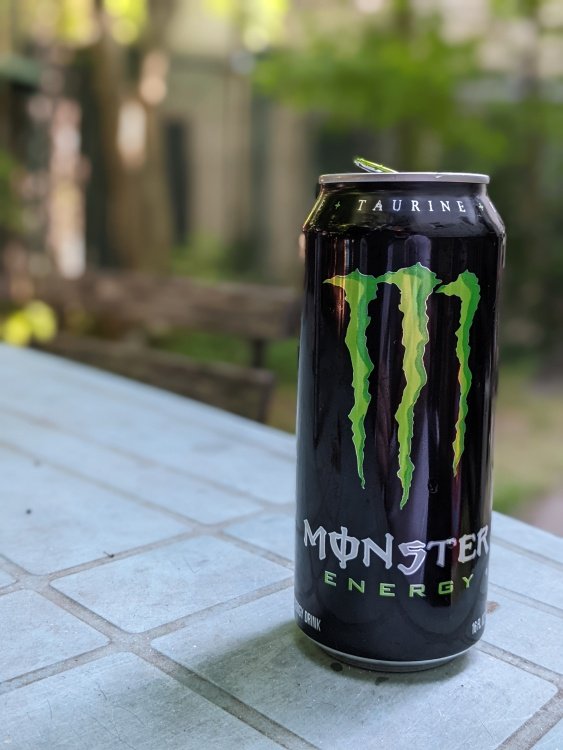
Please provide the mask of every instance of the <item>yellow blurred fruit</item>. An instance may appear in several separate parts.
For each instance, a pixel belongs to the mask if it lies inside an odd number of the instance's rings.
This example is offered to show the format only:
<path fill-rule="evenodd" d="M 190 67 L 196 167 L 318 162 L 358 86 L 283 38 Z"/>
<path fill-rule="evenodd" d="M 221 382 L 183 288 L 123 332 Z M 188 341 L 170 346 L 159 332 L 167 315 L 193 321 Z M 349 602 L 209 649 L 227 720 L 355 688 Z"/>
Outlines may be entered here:
<path fill-rule="evenodd" d="M 29 324 L 33 338 L 40 342 L 46 342 L 54 338 L 57 332 L 57 320 L 54 311 L 46 304 L 40 301 L 33 301 L 24 307 L 23 313 Z"/>
<path fill-rule="evenodd" d="M 14 346 L 26 346 L 30 341 L 32 337 L 32 328 L 26 316 L 22 311 L 18 311 L 9 315 L 3 323 L 1 332 L 3 340 L 7 343 Z"/>

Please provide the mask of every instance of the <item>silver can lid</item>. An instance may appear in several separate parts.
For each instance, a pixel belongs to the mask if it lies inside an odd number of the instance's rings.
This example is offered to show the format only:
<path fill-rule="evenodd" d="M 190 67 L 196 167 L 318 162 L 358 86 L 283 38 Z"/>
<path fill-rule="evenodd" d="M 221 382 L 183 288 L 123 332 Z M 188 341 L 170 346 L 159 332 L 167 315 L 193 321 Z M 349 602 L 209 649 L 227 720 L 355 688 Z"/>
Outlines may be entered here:
<path fill-rule="evenodd" d="M 353 172 L 355 173 L 326 174 L 319 176 L 320 185 L 345 182 L 354 183 L 363 183 L 382 182 L 389 183 L 418 182 L 488 184 L 491 180 L 488 175 L 476 173 L 446 172 L 392 172 L 387 173 L 365 172 Z"/>

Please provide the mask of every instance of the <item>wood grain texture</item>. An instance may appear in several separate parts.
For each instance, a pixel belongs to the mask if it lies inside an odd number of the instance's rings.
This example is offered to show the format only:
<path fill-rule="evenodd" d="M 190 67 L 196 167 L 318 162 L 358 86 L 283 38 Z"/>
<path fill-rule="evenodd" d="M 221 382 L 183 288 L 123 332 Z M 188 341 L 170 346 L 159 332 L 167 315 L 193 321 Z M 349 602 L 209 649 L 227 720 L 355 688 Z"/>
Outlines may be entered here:
<path fill-rule="evenodd" d="M 89 272 L 77 280 L 62 279 L 59 275 L 34 278 L 35 296 L 51 305 L 62 315 L 82 311 L 101 317 L 110 317 L 129 325 L 142 325 L 153 329 L 177 327 L 214 333 L 228 333 L 252 340 L 279 340 L 297 334 L 300 308 L 299 294 L 294 289 L 247 284 L 231 283 L 210 284 L 195 281 L 186 277 L 161 277 L 129 272 L 98 272 Z"/>

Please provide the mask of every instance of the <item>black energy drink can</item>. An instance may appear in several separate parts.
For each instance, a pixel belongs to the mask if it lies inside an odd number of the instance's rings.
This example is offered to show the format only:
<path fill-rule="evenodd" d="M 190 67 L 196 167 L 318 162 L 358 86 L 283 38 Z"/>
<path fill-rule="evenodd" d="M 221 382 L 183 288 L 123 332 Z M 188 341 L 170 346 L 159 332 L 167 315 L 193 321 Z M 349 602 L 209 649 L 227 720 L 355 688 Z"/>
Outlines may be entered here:
<path fill-rule="evenodd" d="M 485 620 L 490 533 L 493 406 L 497 374 L 497 321 L 500 277 L 504 262 L 505 230 L 487 194 L 487 175 L 447 173 L 348 174 L 321 176 L 319 196 L 305 224 L 305 290 L 299 362 L 295 609 L 297 623 L 308 636 L 341 660 L 371 669 L 410 671 L 438 665 L 465 652 L 481 637 Z"/>

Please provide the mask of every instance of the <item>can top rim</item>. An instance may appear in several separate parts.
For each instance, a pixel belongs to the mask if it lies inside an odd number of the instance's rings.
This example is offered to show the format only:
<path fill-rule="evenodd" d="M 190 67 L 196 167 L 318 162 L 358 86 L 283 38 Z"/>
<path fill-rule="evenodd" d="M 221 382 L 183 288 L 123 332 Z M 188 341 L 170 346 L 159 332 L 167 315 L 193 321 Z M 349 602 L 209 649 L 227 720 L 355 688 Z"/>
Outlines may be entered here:
<path fill-rule="evenodd" d="M 345 182 L 354 183 L 384 182 L 388 183 L 417 182 L 487 184 L 491 181 L 487 174 L 454 172 L 399 172 L 387 173 L 356 172 L 352 173 L 323 174 L 319 178 L 320 185 Z"/>

